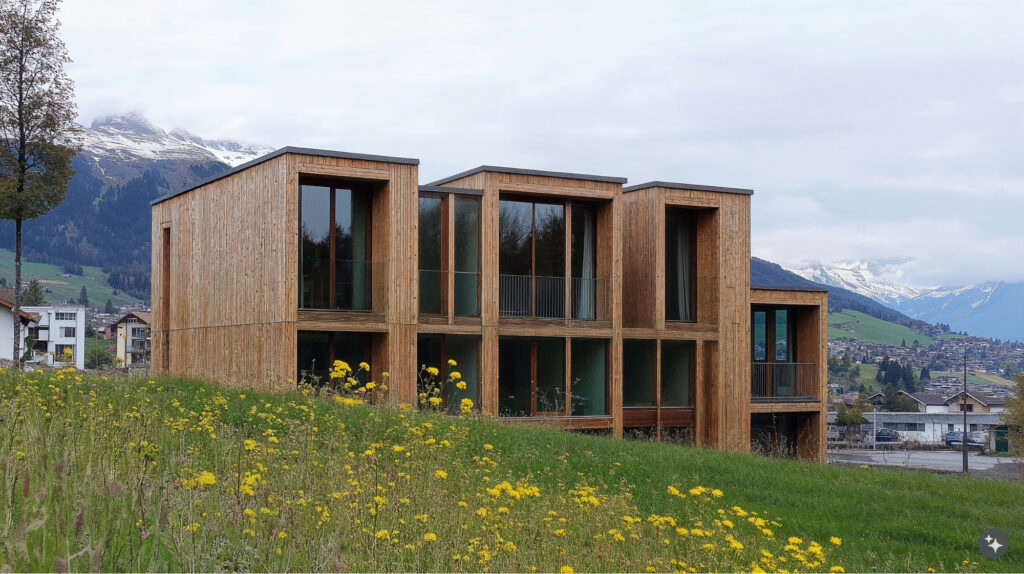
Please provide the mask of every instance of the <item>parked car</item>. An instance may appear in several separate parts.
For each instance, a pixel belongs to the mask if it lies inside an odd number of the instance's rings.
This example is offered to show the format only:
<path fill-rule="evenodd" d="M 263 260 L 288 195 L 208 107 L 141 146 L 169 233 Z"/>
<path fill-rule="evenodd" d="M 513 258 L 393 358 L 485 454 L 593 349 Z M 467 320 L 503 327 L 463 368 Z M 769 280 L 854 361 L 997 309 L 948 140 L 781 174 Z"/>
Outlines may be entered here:
<path fill-rule="evenodd" d="M 840 433 L 838 427 L 834 425 L 828 425 L 827 430 L 827 441 L 838 441 L 840 438 Z"/>
<path fill-rule="evenodd" d="M 882 428 L 884 429 L 877 429 L 875 433 L 875 443 L 894 443 L 900 441 L 900 435 L 896 430 Z"/>
<path fill-rule="evenodd" d="M 985 433 L 978 431 L 968 433 L 967 444 L 967 449 L 976 449 L 983 450 L 986 446 Z M 946 432 L 945 439 L 945 446 L 952 448 L 961 448 L 963 444 L 963 437 L 964 433 L 961 431 Z"/>

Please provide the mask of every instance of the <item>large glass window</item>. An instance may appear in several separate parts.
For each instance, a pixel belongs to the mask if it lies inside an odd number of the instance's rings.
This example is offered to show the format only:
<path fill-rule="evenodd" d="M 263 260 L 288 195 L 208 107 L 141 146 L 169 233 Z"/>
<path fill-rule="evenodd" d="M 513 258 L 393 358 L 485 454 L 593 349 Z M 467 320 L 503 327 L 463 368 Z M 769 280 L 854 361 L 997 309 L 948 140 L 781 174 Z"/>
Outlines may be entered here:
<path fill-rule="evenodd" d="M 666 277 L 666 321 L 696 321 L 696 276 L 695 272 L 696 230 L 694 212 L 690 210 L 670 207 L 666 209 L 666 247 L 665 251 L 666 263 L 665 267 Z"/>
<path fill-rule="evenodd" d="M 503 416 L 518 417 L 529 416 L 533 414 L 532 403 L 533 367 L 533 341 L 527 338 L 501 337 L 499 341 L 499 414 Z"/>
<path fill-rule="evenodd" d="M 369 311 L 371 304 L 371 291 L 370 234 L 372 190 L 364 184 L 355 182 L 317 183 L 307 181 L 300 185 L 300 308 Z"/>
<path fill-rule="evenodd" d="M 657 340 L 623 340 L 623 407 L 651 407 L 656 406 L 656 386 Z"/>
<path fill-rule="evenodd" d="M 419 269 L 420 291 L 420 312 L 426 314 L 440 314 L 445 312 L 442 297 L 442 284 L 445 279 L 443 273 L 442 240 L 443 234 L 442 197 L 419 195 Z"/>
<path fill-rule="evenodd" d="M 339 360 L 346 362 L 354 371 L 358 371 L 360 363 L 371 364 L 372 352 L 372 335 L 368 333 L 303 331 L 297 333 L 297 359 L 299 380 L 315 385 L 333 385 L 330 376 L 334 361 Z M 363 372 L 358 375 L 361 383 L 370 382 L 370 373 Z"/>
<path fill-rule="evenodd" d="M 553 338 L 500 337 L 499 342 L 499 412 L 501 416 L 521 417 L 528 416 L 607 415 L 606 364 L 607 339 L 572 339 L 570 351 L 572 356 L 571 365 L 566 362 L 566 338 Z M 571 405 L 566 402 L 566 384 L 571 385 Z M 571 374 L 571 379 L 567 381 L 566 374 Z"/>
<path fill-rule="evenodd" d="M 499 204 L 499 311 L 502 316 L 519 317 L 565 318 L 568 311 L 574 319 L 597 319 L 598 288 L 597 267 L 597 211 L 594 205 L 572 203 L 542 203 L 516 199 L 502 199 Z M 566 229 L 567 212 L 571 217 L 571 229 Z M 567 254 L 566 237 L 568 232 L 570 244 Z M 568 294 L 566 281 L 570 281 Z"/>
<path fill-rule="evenodd" d="M 598 339 L 573 339 L 571 348 L 572 364 L 572 414 L 576 416 L 601 415 L 606 414 L 606 341 Z"/>
<path fill-rule="evenodd" d="M 480 240 L 480 198 L 462 195 L 454 195 L 454 256 L 455 274 L 454 281 L 455 299 L 454 304 L 456 316 L 475 316 L 479 314 L 479 292 L 480 266 L 479 262 Z"/>
<path fill-rule="evenodd" d="M 444 383 L 442 397 L 448 414 L 460 414 L 462 398 L 467 398 L 472 401 L 475 409 L 479 407 L 479 362 L 478 357 L 479 337 L 472 336 L 429 334 L 420 334 L 417 339 L 417 360 L 420 367 L 436 367 L 439 371 L 437 383 Z M 467 387 L 461 390 L 454 384 L 447 384 L 449 375 L 456 371 Z M 449 365 L 449 359 L 456 362 L 455 366 Z"/>
<path fill-rule="evenodd" d="M 695 341 L 672 341 L 662 340 L 661 345 L 661 402 L 663 407 L 689 407 L 694 405 L 694 385 L 696 368 L 695 351 Z"/>

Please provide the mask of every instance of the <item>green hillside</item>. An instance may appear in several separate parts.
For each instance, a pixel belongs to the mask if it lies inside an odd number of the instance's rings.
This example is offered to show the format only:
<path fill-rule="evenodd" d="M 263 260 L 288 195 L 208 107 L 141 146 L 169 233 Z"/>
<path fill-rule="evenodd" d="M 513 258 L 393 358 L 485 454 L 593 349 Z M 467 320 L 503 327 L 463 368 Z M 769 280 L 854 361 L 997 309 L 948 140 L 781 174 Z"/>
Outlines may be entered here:
<path fill-rule="evenodd" d="M 925 334 L 919 333 L 907 327 L 872 317 L 858 311 L 844 310 L 840 312 L 830 313 L 828 319 L 829 328 L 828 333 L 828 339 L 851 338 L 860 339 L 866 343 L 899 346 L 904 340 L 909 347 L 915 339 L 924 347 L 932 345 L 932 339 Z"/>
<path fill-rule="evenodd" d="M 86 288 L 91 307 L 102 309 L 109 298 L 115 306 L 137 303 L 141 301 L 120 291 L 115 295 L 114 290 L 107 284 L 101 268 L 83 266 L 83 276 L 62 277 L 63 270 L 60 266 L 22 261 L 22 268 L 23 281 L 38 280 L 45 293 L 47 302 L 68 300 L 77 300 L 82 287 Z M 6 279 L 8 285 L 13 286 L 15 274 L 14 261 L 14 251 L 0 249 L 0 276 Z"/>
<path fill-rule="evenodd" d="M 119 380 L 0 370 L 0 417 L 12 421 L 0 453 L 12 485 L 6 489 L 8 518 L 0 524 L 0 562 L 13 571 L 534 571 L 835 571 L 1022 571 L 1024 553 L 1012 550 L 998 562 L 981 559 L 976 544 L 978 532 L 998 526 L 1014 540 L 1024 539 L 1019 507 L 1006 501 L 1024 500 L 1024 484 L 900 470 L 838 467 L 496 423 L 492 421 L 367 406 L 357 399 L 292 392 L 276 394 L 197 381 L 164 378 Z"/>

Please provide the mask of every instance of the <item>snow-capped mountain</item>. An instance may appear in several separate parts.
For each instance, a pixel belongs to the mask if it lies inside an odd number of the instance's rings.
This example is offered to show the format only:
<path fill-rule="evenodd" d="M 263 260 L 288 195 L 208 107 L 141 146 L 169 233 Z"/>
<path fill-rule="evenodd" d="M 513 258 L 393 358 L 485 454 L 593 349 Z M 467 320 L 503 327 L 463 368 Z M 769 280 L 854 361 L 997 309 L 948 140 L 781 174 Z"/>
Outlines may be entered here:
<path fill-rule="evenodd" d="M 233 167 L 272 151 L 271 147 L 224 140 L 207 140 L 183 130 L 166 131 L 154 125 L 137 112 L 96 119 L 91 126 L 82 130 L 80 159 L 84 159 L 95 168 L 96 175 L 107 185 L 117 185 L 140 175 L 140 170 L 160 164 L 191 165 L 204 165 L 212 163 L 222 163 Z"/>
<path fill-rule="evenodd" d="M 817 263 L 786 267 L 791 271 L 807 279 L 830 286 L 845 288 L 878 301 L 912 318 L 932 323 L 946 323 L 955 331 L 966 331 L 974 335 L 1024 341 L 1024 283 L 988 282 L 955 287 L 917 288 L 894 282 L 890 278 L 900 276 L 899 263 L 873 260 L 864 260 L 825 264 Z"/>
<path fill-rule="evenodd" d="M 785 267 L 789 270 L 806 279 L 829 286 L 840 287 L 854 292 L 891 306 L 902 301 L 914 298 L 921 294 L 921 290 L 889 281 L 886 277 L 899 271 L 894 263 L 874 260 L 862 260 L 858 261 L 845 261 L 827 265 L 819 263 L 807 263 L 797 266 Z"/>

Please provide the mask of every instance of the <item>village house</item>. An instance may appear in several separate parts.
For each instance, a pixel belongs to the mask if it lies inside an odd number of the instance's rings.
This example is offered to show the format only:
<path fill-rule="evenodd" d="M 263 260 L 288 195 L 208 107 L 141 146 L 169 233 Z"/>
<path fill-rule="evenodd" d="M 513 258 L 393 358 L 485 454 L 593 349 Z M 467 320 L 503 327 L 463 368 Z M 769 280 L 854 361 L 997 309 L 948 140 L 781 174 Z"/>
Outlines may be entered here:
<path fill-rule="evenodd" d="M 14 343 L 14 304 L 7 300 L 0 298 L 0 360 L 13 361 Z M 22 327 L 20 333 L 20 342 L 19 347 L 24 353 L 25 347 L 25 339 L 29 332 L 29 327 L 39 320 L 38 315 L 31 314 L 22 309 L 19 314 Z"/>
<path fill-rule="evenodd" d="M 30 335 L 35 342 L 33 348 L 33 355 L 29 362 L 40 362 L 57 367 L 72 366 L 80 370 L 85 369 L 85 307 L 68 305 L 52 305 L 50 306 L 28 306 L 21 308 L 26 312 L 40 316 L 39 320 L 30 329 Z"/>
<path fill-rule="evenodd" d="M 334 360 L 369 366 L 369 378 L 390 383 L 386 401 L 417 404 L 417 376 L 423 365 L 438 367 L 441 380 L 457 369 L 467 388 L 446 387 L 443 401 L 455 413 L 466 398 L 481 412 L 511 422 L 540 422 L 616 435 L 635 431 L 661 438 L 663 431 L 709 447 L 745 451 L 754 446 L 823 461 L 825 446 L 826 292 L 750 286 L 750 190 L 665 182 L 626 187 L 622 177 L 483 166 L 419 186 L 418 160 L 286 147 L 189 189 L 159 197 L 153 203 L 153 284 L 152 358 L 154 371 L 212 378 L 240 385 L 289 385 L 300 379 L 327 384 Z"/>
<path fill-rule="evenodd" d="M 150 334 L 152 319 L 152 313 L 143 311 L 133 311 L 127 313 L 109 326 L 108 331 L 112 333 L 116 344 L 116 358 L 120 360 L 120 364 L 127 367 L 149 364 L 151 355 Z"/>

